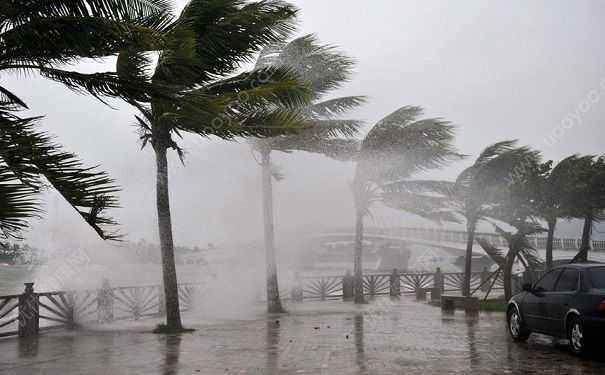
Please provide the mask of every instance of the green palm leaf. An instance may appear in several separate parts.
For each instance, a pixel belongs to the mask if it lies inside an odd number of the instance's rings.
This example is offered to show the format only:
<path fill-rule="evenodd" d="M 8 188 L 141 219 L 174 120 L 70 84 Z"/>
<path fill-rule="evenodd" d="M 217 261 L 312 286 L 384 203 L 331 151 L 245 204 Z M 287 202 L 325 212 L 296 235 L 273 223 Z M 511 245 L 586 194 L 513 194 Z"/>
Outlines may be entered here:
<path fill-rule="evenodd" d="M 23 187 L 16 188 L 16 182 L 12 185 L 25 210 L 21 209 L 19 218 L 23 223 L 26 217 L 23 212 L 32 216 L 39 212 L 34 201 L 30 199 L 31 194 L 39 191 L 45 187 L 45 180 L 50 183 L 99 235 L 102 239 L 114 239 L 118 238 L 117 232 L 109 229 L 116 224 L 113 220 L 104 214 L 106 209 L 117 207 L 117 199 L 114 195 L 118 190 L 106 173 L 97 171 L 93 168 L 85 167 L 73 154 L 62 151 L 59 146 L 46 134 L 35 130 L 35 125 L 37 118 L 22 119 L 2 113 L 0 117 L 0 158 L 6 170 L 10 170 L 12 181 L 18 180 Z M 6 184 L 5 190 L 11 188 Z M 7 197 L 12 196 L 6 191 Z"/>

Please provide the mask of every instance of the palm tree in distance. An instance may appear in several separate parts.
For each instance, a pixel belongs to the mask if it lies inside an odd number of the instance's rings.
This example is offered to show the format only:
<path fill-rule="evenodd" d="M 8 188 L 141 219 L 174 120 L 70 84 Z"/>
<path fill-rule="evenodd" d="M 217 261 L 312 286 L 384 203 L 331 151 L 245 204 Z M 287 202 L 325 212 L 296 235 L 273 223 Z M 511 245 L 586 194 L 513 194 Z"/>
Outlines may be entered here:
<path fill-rule="evenodd" d="M 491 195 L 489 202 L 485 205 L 483 213 L 487 217 L 508 225 L 516 230 L 512 232 L 504 230 L 499 224 L 491 222 L 497 232 L 506 240 L 508 247 L 506 254 L 490 243 L 488 239 L 478 238 L 477 241 L 486 252 L 499 266 L 503 273 L 505 299 L 508 301 L 512 295 L 512 276 L 514 263 L 519 259 L 526 268 L 533 269 L 540 267 L 542 263 L 536 251 L 528 241 L 528 236 L 544 232 L 544 228 L 538 223 L 538 216 L 540 212 L 539 202 L 536 198 L 539 194 L 541 187 L 536 181 L 545 174 L 545 166 L 541 162 L 540 153 L 527 147 L 515 147 L 498 155 L 492 162 L 497 165 L 507 167 L 501 171 L 508 172 L 508 166 L 513 166 L 513 178 L 506 184 L 496 185 L 497 193 Z"/>
<path fill-rule="evenodd" d="M 409 180 L 414 174 L 442 167 L 449 162 L 460 158 L 453 145 L 454 129 L 447 121 L 435 118 L 421 119 L 423 111 L 420 107 L 405 106 L 390 114 L 374 125 L 352 154 L 356 164 L 352 188 L 355 207 L 354 283 L 355 295 L 355 303 L 364 303 L 363 286 L 363 274 L 362 263 L 364 219 L 369 214 L 374 203 L 381 202 L 390 207 L 406 211 L 435 220 L 455 220 L 451 214 L 442 208 L 445 199 L 432 196 L 431 189 L 442 186 L 438 183 L 415 183 Z"/>
<path fill-rule="evenodd" d="M 546 269 L 551 269 L 553 265 L 553 254 L 554 236 L 558 220 L 562 218 L 571 218 L 578 213 L 572 203 L 575 195 L 580 194 L 577 190 L 579 184 L 577 171 L 581 169 L 591 158 L 590 156 L 584 156 L 572 155 L 562 160 L 552 168 L 552 160 L 542 164 L 541 169 L 536 175 L 536 181 L 534 182 L 537 187 L 535 197 L 539 217 L 540 217 L 547 223 L 546 261 Z"/>
<path fill-rule="evenodd" d="M 167 152 L 174 149 L 182 160 L 183 152 L 174 138 L 184 132 L 204 137 L 214 136 L 224 139 L 255 136 L 262 137 L 297 131 L 306 126 L 305 117 L 296 109 L 306 104 L 310 92 L 288 67 L 269 67 L 234 75 L 240 64 L 250 60 L 252 55 L 266 45 L 277 43 L 287 37 L 294 27 L 295 8 L 281 1 L 271 0 L 252 2 L 237 0 L 192 0 L 184 9 L 174 26 L 167 32 L 165 46 L 160 52 L 159 60 L 154 66 L 148 56 L 127 50 L 118 59 L 118 72 L 128 75 L 137 75 L 168 92 L 169 99 L 154 97 L 149 102 L 131 101 L 141 113 L 136 117 L 140 127 L 143 146 L 150 143 L 156 155 L 156 198 L 161 249 L 164 290 L 166 303 L 166 331 L 179 331 L 183 329 L 179 310 L 178 291 L 169 196 Z M 154 72 L 150 77 L 146 72 Z"/>
<path fill-rule="evenodd" d="M 506 186 L 515 176 L 515 169 L 524 159 L 529 150 L 525 148 L 517 148 L 515 140 L 509 140 L 496 143 L 485 148 L 472 165 L 461 172 L 454 183 L 443 190 L 448 199 L 453 212 L 464 219 L 467 233 L 467 240 L 465 257 L 464 280 L 462 291 L 464 296 L 469 296 L 470 292 L 472 269 L 472 257 L 477 225 L 488 217 L 489 209 L 502 193 L 502 186 Z"/>
<path fill-rule="evenodd" d="M 273 66 L 286 66 L 292 68 L 311 89 L 311 101 L 299 109 L 310 119 L 310 127 L 295 134 L 287 134 L 269 138 L 252 140 L 252 148 L 260 155 L 258 163 L 262 170 L 263 215 L 266 262 L 267 294 L 268 312 L 273 313 L 284 312 L 279 293 L 274 230 L 272 179 L 281 179 L 281 175 L 271 161 L 271 151 L 279 151 L 289 153 L 295 151 L 304 151 L 326 155 L 335 158 L 339 158 L 341 149 L 339 145 L 348 140 L 337 137 L 350 137 L 354 135 L 361 123 L 355 120 L 346 120 L 339 118 L 345 113 L 364 103 L 365 98 L 359 96 L 341 97 L 325 100 L 326 95 L 339 88 L 350 79 L 354 65 L 352 60 L 339 52 L 334 47 L 321 45 L 313 35 L 307 35 L 285 43 L 281 43 L 265 48 L 261 53 L 256 65 L 258 69 Z"/>
<path fill-rule="evenodd" d="M 591 248 L 591 243 L 592 231 L 594 224 L 605 220 L 605 156 L 598 157 L 592 156 L 588 156 L 577 159 L 574 167 L 575 179 L 576 184 L 571 187 L 574 191 L 569 206 L 574 208 L 573 216 L 582 218 L 584 222 L 580 248 L 577 255 L 573 258 L 572 262 L 586 262 L 588 259 L 588 253 Z"/>

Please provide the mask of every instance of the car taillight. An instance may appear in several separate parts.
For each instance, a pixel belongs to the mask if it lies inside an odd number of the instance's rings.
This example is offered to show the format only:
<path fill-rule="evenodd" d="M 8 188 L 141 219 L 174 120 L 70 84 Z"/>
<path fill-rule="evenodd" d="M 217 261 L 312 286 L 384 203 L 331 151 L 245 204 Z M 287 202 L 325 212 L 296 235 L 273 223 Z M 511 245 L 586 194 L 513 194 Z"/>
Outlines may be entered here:
<path fill-rule="evenodd" d="M 605 312 L 605 300 L 604 300 L 598 305 L 597 310 L 600 311 Z"/>

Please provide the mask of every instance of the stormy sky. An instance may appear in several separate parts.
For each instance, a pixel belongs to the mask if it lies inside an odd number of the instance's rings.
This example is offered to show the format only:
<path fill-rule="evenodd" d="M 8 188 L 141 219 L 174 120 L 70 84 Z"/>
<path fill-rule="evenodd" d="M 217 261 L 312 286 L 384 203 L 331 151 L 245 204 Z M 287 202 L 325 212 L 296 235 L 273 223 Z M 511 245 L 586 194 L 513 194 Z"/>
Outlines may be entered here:
<path fill-rule="evenodd" d="M 350 116 L 367 121 L 368 126 L 403 105 L 421 105 L 429 116 L 443 117 L 457 126 L 457 147 L 470 158 L 435 174 L 439 178 L 452 178 L 488 144 L 506 139 L 514 139 L 542 150 L 546 158 L 558 160 L 572 153 L 601 154 L 605 148 L 602 119 L 605 115 L 605 50 L 601 43 L 605 31 L 605 1 L 521 1 L 403 1 L 399 0 L 345 1 L 294 0 L 301 10 L 299 35 L 314 33 L 324 42 L 336 45 L 359 62 L 353 80 L 335 95 L 368 95 L 369 103 Z M 46 116 L 40 126 L 57 136 L 57 140 L 89 164 L 101 164 L 122 187 L 120 195 L 122 208 L 114 212 L 129 240 L 156 240 L 154 159 L 151 149 L 140 150 L 131 107 L 112 101 L 113 109 L 91 98 L 69 92 L 63 86 L 31 76 L 3 76 L 6 84 L 30 104 L 31 114 Z M 187 153 L 184 167 L 173 154 L 170 166 L 172 208 L 175 240 L 177 244 L 197 245 L 261 237 L 260 184 L 259 172 L 247 144 L 187 137 L 182 141 Z M 313 155 L 300 154 L 276 155 L 275 159 L 287 178 L 275 186 L 277 231 L 291 235 L 303 230 L 349 226 L 353 223 L 351 198 L 348 185 L 352 174 L 351 166 Z M 48 194 L 45 218 L 34 223 L 28 237 L 30 242 L 46 247 L 89 246 L 99 243 L 94 234 L 56 194 Z M 413 218 L 390 212 L 373 217 L 377 225 L 418 224 Z M 112 59 L 102 62 L 88 62 L 72 68 L 87 71 L 112 69 Z"/>

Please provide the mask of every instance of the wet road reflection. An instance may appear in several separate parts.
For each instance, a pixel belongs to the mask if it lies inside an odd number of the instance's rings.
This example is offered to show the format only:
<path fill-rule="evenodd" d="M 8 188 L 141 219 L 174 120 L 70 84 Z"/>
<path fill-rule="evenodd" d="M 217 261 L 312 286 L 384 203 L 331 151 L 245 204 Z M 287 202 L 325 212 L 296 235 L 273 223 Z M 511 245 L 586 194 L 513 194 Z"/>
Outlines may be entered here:
<path fill-rule="evenodd" d="M 177 375 L 179 372 L 179 361 L 181 350 L 181 343 L 183 338 L 179 335 L 170 335 L 165 338 L 163 351 L 164 357 L 164 361 L 161 374 L 164 375 Z"/>
<path fill-rule="evenodd" d="M 280 336 L 280 320 L 267 320 L 266 339 L 266 365 L 265 367 L 267 371 L 266 373 L 271 375 L 278 374 L 279 364 Z"/>
<path fill-rule="evenodd" d="M 364 315 L 359 313 L 354 315 L 354 327 L 353 331 L 355 344 L 355 353 L 356 363 L 358 367 L 360 374 L 366 374 L 368 369 L 367 368 L 367 363 L 365 355 L 364 340 Z"/>
<path fill-rule="evenodd" d="M 0 374 L 37 374 L 54 375 L 87 374 L 184 375 L 197 374 L 347 374 L 504 374 L 567 374 L 572 375 L 605 374 L 605 356 L 600 352 L 587 359 L 579 359 L 569 354 L 563 342 L 535 334 L 525 343 L 515 343 L 510 340 L 505 324 L 504 314 L 492 313 L 468 318 L 462 311 L 443 315 L 440 309 L 405 298 L 400 300 L 378 299 L 360 308 L 340 302 L 305 303 L 289 307 L 290 314 L 278 317 L 254 316 L 247 320 L 212 322 L 197 326 L 196 332 L 179 336 L 158 336 L 144 330 L 128 331 L 123 327 L 112 331 L 87 331 L 57 332 L 26 340 L 0 340 Z"/>

